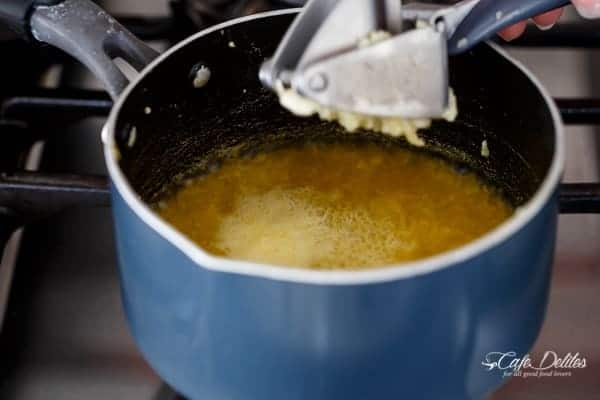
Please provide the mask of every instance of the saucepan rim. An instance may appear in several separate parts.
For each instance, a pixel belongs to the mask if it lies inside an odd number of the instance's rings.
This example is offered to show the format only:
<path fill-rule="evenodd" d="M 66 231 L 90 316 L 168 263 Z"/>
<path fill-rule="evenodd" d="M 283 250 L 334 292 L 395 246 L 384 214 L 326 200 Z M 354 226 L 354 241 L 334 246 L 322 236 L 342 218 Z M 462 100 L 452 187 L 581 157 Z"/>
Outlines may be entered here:
<path fill-rule="evenodd" d="M 120 111 L 134 89 L 154 68 L 180 49 L 197 40 L 211 33 L 238 24 L 253 20 L 298 13 L 300 9 L 296 8 L 256 14 L 232 20 L 203 30 L 172 47 L 147 66 L 127 87 L 116 102 L 103 129 L 102 138 L 106 164 L 113 186 L 131 210 L 147 225 L 167 240 L 201 268 L 226 273 L 230 273 L 274 280 L 317 285 L 358 285 L 379 283 L 411 278 L 439 271 L 464 262 L 484 253 L 505 241 L 528 224 L 548 203 L 554 195 L 563 173 L 565 159 L 564 138 L 564 128 L 557 108 L 548 92 L 535 76 L 523 65 L 512 58 L 498 46 L 492 43 L 487 43 L 497 52 L 511 62 L 525 74 L 541 93 L 551 113 L 555 130 L 555 149 L 550 169 L 533 198 L 517 210 L 513 216 L 492 231 L 465 246 L 425 259 L 368 270 L 331 270 L 321 271 L 272 265 L 246 261 L 228 259 L 210 254 L 194 243 L 161 218 L 138 196 L 129 183 L 119 165 L 116 149 L 115 132 L 116 124 Z"/>

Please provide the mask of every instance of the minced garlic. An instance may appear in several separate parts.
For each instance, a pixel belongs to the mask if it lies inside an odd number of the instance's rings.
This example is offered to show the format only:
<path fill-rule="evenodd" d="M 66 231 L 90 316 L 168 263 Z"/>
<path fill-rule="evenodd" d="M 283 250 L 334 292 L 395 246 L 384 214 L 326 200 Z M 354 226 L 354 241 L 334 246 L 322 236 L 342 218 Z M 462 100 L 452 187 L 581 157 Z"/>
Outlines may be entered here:
<path fill-rule="evenodd" d="M 275 88 L 282 106 L 296 115 L 306 117 L 318 114 L 322 120 L 331 121 L 336 121 L 349 132 L 354 132 L 359 129 L 364 129 L 395 137 L 404 137 L 410 144 L 421 147 L 426 144 L 417 134 L 420 129 L 430 128 L 432 120 L 427 118 L 411 119 L 399 117 L 383 117 L 364 115 L 353 112 L 337 110 L 320 104 L 301 95 L 291 88 L 286 88 L 279 82 Z M 358 48 L 364 48 L 393 37 L 389 32 L 379 30 L 371 32 L 357 42 Z M 452 89 L 449 89 L 449 106 L 441 117 L 450 122 L 455 120 L 458 114 L 457 101 Z M 425 27 L 425 23 L 421 22 L 420 28 Z"/>
<path fill-rule="evenodd" d="M 482 141 L 481 149 L 481 153 L 482 157 L 487 158 L 491 157 L 490 156 L 490 151 L 487 140 L 483 140 L 485 141 Z"/>
<path fill-rule="evenodd" d="M 398 117 L 383 117 L 364 115 L 355 112 L 341 111 L 320 104 L 301 95 L 291 88 L 286 88 L 278 82 L 276 89 L 281 105 L 296 115 L 306 117 L 317 114 L 322 120 L 337 122 L 349 132 L 354 132 L 359 129 L 364 129 L 384 134 L 393 137 L 404 137 L 410 144 L 421 147 L 426 144 L 418 135 L 418 130 L 429 128 L 432 121 L 426 118 L 418 119 L 409 119 Z M 458 112 L 456 98 L 450 89 L 449 100 L 449 106 L 442 118 L 448 121 L 455 121 Z"/>

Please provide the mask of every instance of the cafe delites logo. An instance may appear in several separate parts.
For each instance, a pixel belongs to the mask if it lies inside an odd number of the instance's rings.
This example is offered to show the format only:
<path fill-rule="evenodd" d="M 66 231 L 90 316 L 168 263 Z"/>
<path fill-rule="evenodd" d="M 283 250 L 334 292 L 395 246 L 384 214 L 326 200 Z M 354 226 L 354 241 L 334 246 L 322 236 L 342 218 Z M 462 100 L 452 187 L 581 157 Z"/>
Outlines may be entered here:
<path fill-rule="evenodd" d="M 572 376 L 574 370 L 586 368 L 587 364 L 586 358 L 581 356 L 580 353 L 569 353 L 562 355 L 550 350 L 545 352 L 540 358 L 533 359 L 528 353 L 521 358 L 518 357 L 516 352 L 512 351 L 506 352 L 491 352 L 486 355 L 482 363 L 487 371 L 498 370 L 503 371 L 503 377 L 509 377 L 514 376 L 526 378 L 531 377 L 567 377 Z"/>

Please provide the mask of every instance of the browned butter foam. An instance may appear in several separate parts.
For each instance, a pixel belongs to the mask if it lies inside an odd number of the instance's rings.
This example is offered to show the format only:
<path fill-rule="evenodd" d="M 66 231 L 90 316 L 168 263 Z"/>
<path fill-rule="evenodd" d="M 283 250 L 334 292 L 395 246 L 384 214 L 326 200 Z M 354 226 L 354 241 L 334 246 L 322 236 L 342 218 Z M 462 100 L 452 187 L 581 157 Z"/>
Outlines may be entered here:
<path fill-rule="evenodd" d="M 317 269 L 359 269 L 390 265 L 432 256 L 463 245 L 493 229 L 512 215 L 513 209 L 495 190 L 471 173 L 461 173 L 446 161 L 401 147 L 385 147 L 374 144 L 306 144 L 265 152 L 252 157 L 227 160 L 218 170 L 193 179 L 159 204 L 157 212 L 186 236 L 209 252 L 220 256 L 279 265 Z"/>

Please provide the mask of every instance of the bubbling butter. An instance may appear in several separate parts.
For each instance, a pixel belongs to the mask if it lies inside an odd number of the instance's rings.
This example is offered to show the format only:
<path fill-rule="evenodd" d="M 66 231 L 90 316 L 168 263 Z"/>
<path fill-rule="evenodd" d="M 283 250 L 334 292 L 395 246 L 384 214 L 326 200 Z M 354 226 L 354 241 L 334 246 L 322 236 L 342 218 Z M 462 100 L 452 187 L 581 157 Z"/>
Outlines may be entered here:
<path fill-rule="evenodd" d="M 219 168 L 187 181 L 169 196 L 161 198 L 155 209 L 165 220 L 205 250 L 217 256 L 290 267 L 345 270 L 376 268 L 430 257 L 466 244 L 498 226 L 512 215 L 513 209 L 494 188 L 479 180 L 476 174 L 465 171 L 458 172 L 452 164 L 426 153 L 402 147 L 347 140 L 338 142 L 294 144 L 244 157 L 234 156 L 223 161 Z"/>

